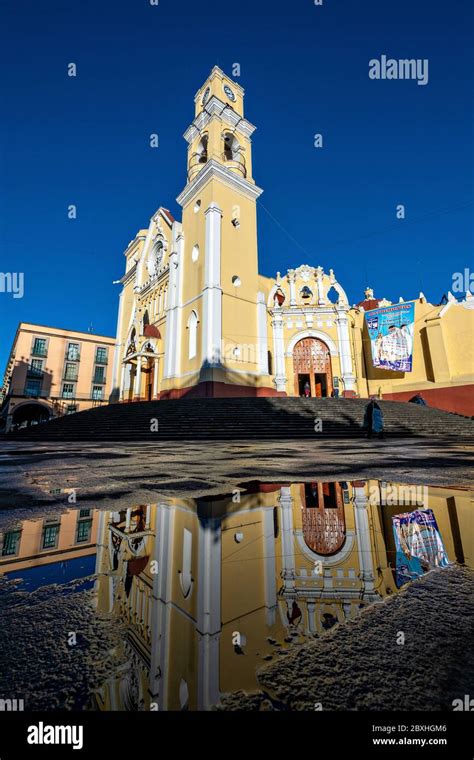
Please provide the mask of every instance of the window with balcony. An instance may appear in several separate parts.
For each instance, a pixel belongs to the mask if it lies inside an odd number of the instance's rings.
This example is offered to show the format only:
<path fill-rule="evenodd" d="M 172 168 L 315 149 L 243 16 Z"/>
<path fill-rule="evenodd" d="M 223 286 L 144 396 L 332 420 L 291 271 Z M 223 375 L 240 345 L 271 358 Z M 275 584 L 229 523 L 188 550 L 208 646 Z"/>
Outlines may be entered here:
<path fill-rule="evenodd" d="M 93 386 L 92 391 L 92 399 L 95 400 L 102 400 L 103 398 L 103 387 L 99 385 L 100 386 Z"/>
<path fill-rule="evenodd" d="M 42 540 L 42 548 L 47 549 L 56 548 L 60 529 L 60 524 L 55 524 L 53 525 L 45 525 L 43 529 Z"/>
<path fill-rule="evenodd" d="M 28 368 L 28 374 L 32 376 L 41 377 L 43 370 L 43 359 L 32 359 Z"/>
<path fill-rule="evenodd" d="M 80 357 L 80 345 L 76 343 L 69 343 L 67 351 L 67 361 L 79 361 Z"/>
<path fill-rule="evenodd" d="M 106 364 L 107 362 L 107 348 L 101 347 L 97 347 L 96 350 L 96 358 L 95 360 L 97 364 Z"/>
<path fill-rule="evenodd" d="M 47 339 L 43 338 L 35 338 L 34 341 L 32 351 L 32 355 L 45 357 L 47 354 Z"/>
<path fill-rule="evenodd" d="M 64 375 L 65 379 L 76 381 L 77 379 L 78 374 L 77 369 L 77 365 L 74 363 L 66 363 L 65 367 L 65 371 Z"/>
<path fill-rule="evenodd" d="M 42 381 L 38 379 L 27 379 L 25 390 L 25 396 L 32 397 L 36 397 L 40 395 Z"/>
<path fill-rule="evenodd" d="M 65 398 L 74 398 L 74 385 L 71 383 L 64 383 L 62 389 L 62 397 Z"/>
<path fill-rule="evenodd" d="M 2 547 L 2 556 L 15 556 L 18 552 L 21 535 L 21 530 L 16 530 L 14 531 L 10 531 L 5 534 Z"/>
<path fill-rule="evenodd" d="M 101 366 L 96 366 L 95 368 L 93 380 L 94 383 L 105 383 L 105 367 Z"/>
<path fill-rule="evenodd" d="M 87 519 L 83 520 L 79 520 L 77 526 L 76 543 L 86 543 L 90 541 L 92 523 L 92 519 Z"/>

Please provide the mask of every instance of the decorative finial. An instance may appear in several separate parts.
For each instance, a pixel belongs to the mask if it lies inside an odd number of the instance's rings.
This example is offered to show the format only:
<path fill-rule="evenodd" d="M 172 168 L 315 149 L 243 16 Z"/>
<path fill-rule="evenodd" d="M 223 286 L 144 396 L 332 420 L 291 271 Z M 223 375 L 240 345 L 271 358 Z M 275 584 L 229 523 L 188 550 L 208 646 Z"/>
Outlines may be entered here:
<path fill-rule="evenodd" d="M 372 288 L 367 287 L 365 291 L 365 298 L 366 300 L 370 300 L 374 298 L 374 292 Z"/>

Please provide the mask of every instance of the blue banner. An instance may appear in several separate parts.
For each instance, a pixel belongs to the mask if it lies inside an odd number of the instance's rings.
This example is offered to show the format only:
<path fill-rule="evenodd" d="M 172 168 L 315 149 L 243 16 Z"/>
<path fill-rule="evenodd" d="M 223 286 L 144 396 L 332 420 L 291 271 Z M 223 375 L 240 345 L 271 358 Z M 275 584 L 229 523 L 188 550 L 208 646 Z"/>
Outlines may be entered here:
<path fill-rule="evenodd" d="M 393 529 L 396 551 L 396 581 L 397 587 L 422 575 L 430 569 L 447 566 L 449 562 L 432 509 L 418 509 L 411 512 L 392 516 Z"/>
<path fill-rule="evenodd" d="M 408 372 L 412 372 L 414 321 L 415 306 L 413 301 L 375 309 L 366 313 L 366 321 L 371 344 L 373 366 L 382 369 Z"/>

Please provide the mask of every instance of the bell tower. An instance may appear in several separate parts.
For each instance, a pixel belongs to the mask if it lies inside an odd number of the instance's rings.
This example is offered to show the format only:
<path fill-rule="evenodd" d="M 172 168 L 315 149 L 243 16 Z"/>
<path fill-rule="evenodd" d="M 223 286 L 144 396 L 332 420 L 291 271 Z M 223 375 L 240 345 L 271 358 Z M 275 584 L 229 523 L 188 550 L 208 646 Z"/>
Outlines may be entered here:
<path fill-rule="evenodd" d="M 251 145 L 250 137 L 256 128 L 244 119 L 244 89 L 224 74 L 218 67 L 214 67 L 210 75 L 195 97 L 195 120 L 185 134 L 185 138 L 188 142 L 188 181 L 192 181 L 208 160 L 214 160 L 230 171 L 252 182 Z"/>
<path fill-rule="evenodd" d="M 176 325 L 176 339 L 180 341 L 180 371 L 169 387 L 183 386 L 176 395 L 189 394 L 193 389 L 193 395 L 261 395 L 258 390 L 269 385 L 265 303 L 258 287 L 258 266 L 256 200 L 262 192 L 253 179 L 251 137 L 256 128 L 244 117 L 244 89 L 216 66 L 195 95 L 195 117 L 183 136 L 188 143 L 187 164 L 187 184 L 177 200 L 183 210 L 182 222 L 183 238 L 181 262 L 181 293 L 180 326 Z"/>

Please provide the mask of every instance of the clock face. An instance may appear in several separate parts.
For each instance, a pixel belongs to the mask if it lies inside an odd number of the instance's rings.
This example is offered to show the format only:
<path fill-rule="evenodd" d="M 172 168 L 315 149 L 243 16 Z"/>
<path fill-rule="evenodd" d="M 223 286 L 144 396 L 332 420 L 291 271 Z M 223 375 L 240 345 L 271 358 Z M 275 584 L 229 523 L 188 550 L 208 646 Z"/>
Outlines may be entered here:
<path fill-rule="evenodd" d="M 231 88 L 226 84 L 225 84 L 223 88 L 226 95 L 233 103 L 236 99 L 235 95 Z"/>
<path fill-rule="evenodd" d="M 207 88 L 204 93 L 202 99 L 202 105 L 205 105 L 208 99 L 209 99 L 210 91 L 210 87 L 207 87 Z"/>

